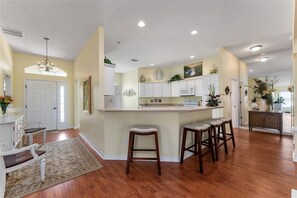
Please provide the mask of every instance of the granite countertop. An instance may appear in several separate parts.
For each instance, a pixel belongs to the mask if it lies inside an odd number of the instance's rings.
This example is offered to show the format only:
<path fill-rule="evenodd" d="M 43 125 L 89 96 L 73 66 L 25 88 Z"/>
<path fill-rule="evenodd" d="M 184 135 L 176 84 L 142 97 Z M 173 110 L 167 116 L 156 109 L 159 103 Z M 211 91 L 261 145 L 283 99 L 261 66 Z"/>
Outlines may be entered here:
<path fill-rule="evenodd" d="M 143 106 L 145 107 L 141 107 L 133 109 L 96 109 L 97 111 L 108 112 L 187 112 L 200 111 L 214 109 L 223 108 L 223 106 L 211 107 L 200 106 L 196 107 L 192 107 L 174 106 Z"/>

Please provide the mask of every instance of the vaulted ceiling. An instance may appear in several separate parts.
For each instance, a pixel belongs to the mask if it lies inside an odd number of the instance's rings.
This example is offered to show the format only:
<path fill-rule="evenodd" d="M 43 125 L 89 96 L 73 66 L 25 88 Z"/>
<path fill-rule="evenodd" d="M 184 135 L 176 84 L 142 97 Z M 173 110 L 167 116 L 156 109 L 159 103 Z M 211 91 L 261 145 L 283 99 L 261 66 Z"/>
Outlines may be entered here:
<path fill-rule="evenodd" d="M 139 67 L 149 67 L 152 63 L 156 66 L 172 66 L 208 57 L 217 54 L 219 48 L 224 47 L 246 62 L 256 72 L 266 72 L 267 68 L 276 71 L 292 68 L 291 59 L 291 44 L 290 37 L 292 33 L 292 1 L 283 0 L 269 1 L 260 0 L 254 1 L 247 1 L 243 0 L 235 1 L 228 0 L 222 1 L 173 1 L 165 0 L 131 1 L 127 0 L 115 1 L 33 1 L 25 0 L 21 1 L 0 1 L 0 26 L 23 31 L 24 38 L 8 35 L 4 35 L 15 51 L 44 55 L 45 51 L 44 36 L 50 37 L 49 56 L 59 58 L 73 60 L 76 56 L 88 38 L 94 31 L 97 26 L 103 26 L 105 30 L 105 55 L 117 65 L 116 72 L 123 72 L 129 71 Z M 260 44 L 264 47 L 257 53 L 250 52 L 249 48 L 256 44 Z M 259 64 L 258 58 L 265 55 L 271 57 L 265 64 Z M 137 26 L 138 20 L 143 20 L 147 25 L 142 28 Z M 198 34 L 194 35 L 189 34 L 193 29 L 198 30 Z M 137 59 L 139 62 L 131 62 L 130 59 Z M 120 44 L 115 44 L 114 41 L 120 41 Z M 194 60 L 189 58 L 195 56 Z"/>

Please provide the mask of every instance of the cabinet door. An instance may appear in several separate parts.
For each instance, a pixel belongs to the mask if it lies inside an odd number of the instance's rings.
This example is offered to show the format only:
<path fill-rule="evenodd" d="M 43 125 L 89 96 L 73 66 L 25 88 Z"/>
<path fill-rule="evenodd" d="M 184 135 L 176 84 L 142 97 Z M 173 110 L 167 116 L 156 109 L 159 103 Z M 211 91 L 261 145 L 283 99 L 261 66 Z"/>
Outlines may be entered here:
<path fill-rule="evenodd" d="M 153 87 L 152 83 L 144 83 L 144 88 L 145 92 L 144 90 L 144 96 L 147 97 L 153 97 Z"/>
<path fill-rule="evenodd" d="M 203 88 L 208 88 L 210 84 L 210 81 L 209 76 L 205 76 L 202 78 L 203 82 Z"/>
<path fill-rule="evenodd" d="M 180 86 L 179 81 L 174 81 L 172 82 L 171 83 L 171 96 L 174 97 L 179 97 L 180 95 L 180 89 L 179 84 Z"/>
<path fill-rule="evenodd" d="M 145 97 L 145 83 L 139 83 L 139 97 Z"/>
<path fill-rule="evenodd" d="M 219 78 L 218 74 L 213 74 L 209 76 L 209 84 L 213 84 L 215 87 L 219 87 Z"/>
<path fill-rule="evenodd" d="M 162 89 L 162 97 L 170 97 L 171 95 L 171 87 L 170 83 L 161 83 Z"/>
<path fill-rule="evenodd" d="M 153 97 L 161 97 L 162 93 L 162 88 L 161 83 L 152 83 L 153 87 Z"/>
<path fill-rule="evenodd" d="M 266 115 L 266 122 L 265 124 L 267 128 L 278 129 L 279 127 L 279 116 L 278 114 L 268 113 Z"/>
<path fill-rule="evenodd" d="M 196 79 L 195 82 L 195 95 L 198 96 L 203 96 L 203 82 L 202 78 L 198 78 L 200 79 Z"/>
<path fill-rule="evenodd" d="M 104 68 L 104 95 L 114 95 L 115 93 L 115 87 L 114 83 L 115 79 L 115 71 L 114 67 L 106 66 Z"/>

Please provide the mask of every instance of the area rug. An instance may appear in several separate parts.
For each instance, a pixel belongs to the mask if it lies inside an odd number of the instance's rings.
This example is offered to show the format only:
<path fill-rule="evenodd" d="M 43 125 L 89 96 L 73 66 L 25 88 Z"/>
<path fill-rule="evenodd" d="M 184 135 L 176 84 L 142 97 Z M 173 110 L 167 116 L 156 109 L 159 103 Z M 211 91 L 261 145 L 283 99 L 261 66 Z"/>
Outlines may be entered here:
<path fill-rule="evenodd" d="M 40 174 L 39 161 L 33 164 L 25 167 L 19 170 L 13 172 L 7 177 L 5 197 L 10 198 L 22 197 L 55 185 L 85 174 L 103 167 L 93 155 L 83 144 L 79 138 L 75 138 L 56 142 L 47 143 L 40 148 L 42 150 L 46 150 L 45 158 L 46 160 L 46 171 L 45 180 L 43 184 L 40 178 Z"/>

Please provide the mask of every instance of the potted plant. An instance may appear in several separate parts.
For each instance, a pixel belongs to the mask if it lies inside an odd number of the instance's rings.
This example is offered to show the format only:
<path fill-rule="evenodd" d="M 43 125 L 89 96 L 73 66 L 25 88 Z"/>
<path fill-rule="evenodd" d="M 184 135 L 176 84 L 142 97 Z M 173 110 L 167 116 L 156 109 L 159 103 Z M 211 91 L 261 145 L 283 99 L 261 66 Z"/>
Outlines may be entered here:
<path fill-rule="evenodd" d="M 254 93 L 258 99 L 259 107 L 260 110 L 263 111 L 268 111 L 273 103 L 272 91 L 273 92 L 277 90 L 274 88 L 274 84 L 278 82 L 278 80 L 276 77 L 272 78 L 265 77 L 265 79 L 263 80 L 258 78 L 254 78 L 255 84 L 254 88 L 253 86 L 254 92 Z"/>
<path fill-rule="evenodd" d="M 7 110 L 7 108 L 10 103 L 14 102 L 13 98 L 11 96 L 5 95 L 7 96 L 0 96 L 0 105 L 2 110 L 2 114 L 5 115 Z"/>
<path fill-rule="evenodd" d="M 182 80 L 181 76 L 179 74 L 175 74 L 177 75 L 172 76 L 170 80 L 167 81 L 167 83 L 169 83 L 173 81 L 177 81 Z"/>
<path fill-rule="evenodd" d="M 209 91 L 208 99 L 205 101 L 207 102 L 206 106 L 218 106 L 219 104 L 220 102 L 221 104 L 220 98 L 220 94 L 215 94 L 215 88 L 213 84 L 211 84 L 208 89 Z"/>
<path fill-rule="evenodd" d="M 279 94 L 276 100 L 277 101 L 274 101 L 273 107 L 274 105 L 274 110 L 281 111 L 282 107 L 282 104 L 286 104 L 284 102 L 284 98 L 279 96 Z"/>
<path fill-rule="evenodd" d="M 107 64 L 116 65 L 110 61 L 106 56 L 104 59 L 104 63 Z"/>

